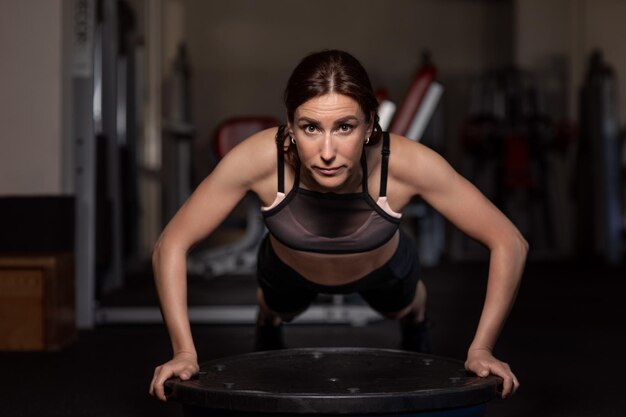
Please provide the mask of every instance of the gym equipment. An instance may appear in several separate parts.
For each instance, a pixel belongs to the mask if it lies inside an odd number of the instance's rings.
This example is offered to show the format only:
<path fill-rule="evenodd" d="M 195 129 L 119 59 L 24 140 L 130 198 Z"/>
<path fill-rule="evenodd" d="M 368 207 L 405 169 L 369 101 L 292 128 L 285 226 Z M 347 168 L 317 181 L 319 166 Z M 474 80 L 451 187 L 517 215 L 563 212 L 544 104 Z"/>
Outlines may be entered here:
<path fill-rule="evenodd" d="M 422 58 L 423 62 L 416 74 L 402 102 L 396 109 L 389 128 L 389 132 L 402 135 L 412 140 L 422 143 L 441 153 L 443 146 L 443 124 L 441 109 L 439 105 L 443 92 L 443 86 L 436 81 L 437 71 L 428 52 L 424 52 Z M 445 223 L 443 217 L 420 199 L 416 198 L 402 211 L 405 218 L 414 218 L 419 219 L 415 225 L 417 242 L 421 263 L 427 266 L 432 266 L 438 264 L 444 250 L 445 242 Z"/>
<path fill-rule="evenodd" d="M 622 261 L 624 225 L 622 217 L 621 198 L 620 136 L 619 131 L 616 76 L 611 66 L 604 61 L 601 51 L 597 50 L 590 55 L 587 77 L 580 93 L 580 115 L 581 133 L 577 166 L 577 194 L 579 205 L 578 222 L 579 238 L 578 247 L 580 256 L 587 258 L 598 256 L 610 264 L 617 264 Z"/>
<path fill-rule="evenodd" d="M 428 52 L 424 52 L 422 65 L 416 74 L 401 104 L 395 113 L 389 129 L 390 132 L 402 135 L 418 142 L 422 140 L 422 135 L 431 120 L 439 102 L 443 91 L 443 86 L 436 81 L 437 71 Z"/>
<path fill-rule="evenodd" d="M 0 253 L 0 350 L 25 351 L 57 350 L 68 345 L 76 339 L 74 291 L 74 258 L 72 252 L 34 252 L 30 253 Z"/>
<path fill-rule="evenodd" d="M 191 99 L 190 90 L 191 86 L 190 67 L 186 46 L 182 43 L 178 48 L 177 54 L 172 70 L 167 79 L 167 92 L 165 101 L 167 105 L 167 115 L 163 124 L 163 145 L 162 168 L 164 172 L 163 179 L 163 204 L 162 217 L 164 227 L 192 193 L 192 146 L 196 131 L 191 121 Z"/>
<path fill-rule="evenodd" d="M 447 358 L 411 352 L 387 349 L 337 347 L 289 349 L 251 353 L 215 360 L 202 364 L 198 376 L 190 380 L 171 379 L 165 382 L 166 397 L 182 403 L 185 416 L 211 416 L 218 417 L 242 415 L 253 417 L 286 416 L 337 415 L 366 416 L 476 417 L 485 415 L 487 402 L 498 395 L 499 377 L 480 378 L 465 371 L 462 362 Z"/>
<path fill-rule="evenodd" d="M 65 346 L 76 339 L 74 275 L 75 246 L 74 242 L 75 202 L 74 196 L 16 196 L 0 198 L 0 350 L 54 350 Z"/>
<path fill-rule="evenodd" d="M 128 2 L 108 0 L 73 0 L 72 5 L 73 25 L 72 66 L 73 140 L 75 148 L 76 226 L 76 300 L 78 325 L 86 329 L 94 325 L 97 298 L 123 286 L 125 273 L 131 263 L 138 262 L 139 230 L 137 125 L 137 31 L 136 14 Z"/>
<path fill-rule="evenodd" d="M 375 91 L 375 95 L 377 100 L 379 104 L 377 111 L 379 119 L 378 121 L 382 131 L 388 131 L 392 120 L 397 108 L 396 104 L 389 99 L 389 93 L 387 89 L 383 88 L 380 88 Z"/>
<path fill-rule="evenodd" d="M 377 112 L 379 117 L 379 125 L 383 131 L 387 131 L 397 108 L 396 104 L 389 100 L 385 99 L 380 102 Z"/>
<path fill-rule="evenodd" d="M 474 85 L 469 116 L 461 130 L 461 142 L 471 162 L 469 177 L 499 208 L 509 216 L 532 245 L 554 251 L 557 245 L 554 218 L 556 201 L 550 189 L 549 176 L 551 169 L 549 156 L 556 151 L 562 152 L 571 140 L 572 132 L 563 123 L 557 124 L 541 108 L 540 93 L 531 74 L 518 68 L 507 68 L 487 73 Z M 465 239 L 466 251 L 469 242 Z"/>

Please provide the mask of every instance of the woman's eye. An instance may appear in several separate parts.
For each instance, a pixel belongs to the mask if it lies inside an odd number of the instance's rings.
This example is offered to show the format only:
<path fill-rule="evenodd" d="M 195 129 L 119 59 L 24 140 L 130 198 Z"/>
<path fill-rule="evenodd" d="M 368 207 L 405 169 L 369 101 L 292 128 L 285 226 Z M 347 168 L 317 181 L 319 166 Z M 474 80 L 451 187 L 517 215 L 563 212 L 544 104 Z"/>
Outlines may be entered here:
<path fill-rule="evenodd" d="M 346 133 L 351 131 L 352 130 L 352 126 L 348 124 L 343 124 L 339 126 L 339 130 L 342 132 Z"/>
<path fill-rule="evenodd" d="M 317 130 L 316 129 L 314 125 L 307 125 L 304 127 L 304 131 L 307 133 L 313 133 Z"/>

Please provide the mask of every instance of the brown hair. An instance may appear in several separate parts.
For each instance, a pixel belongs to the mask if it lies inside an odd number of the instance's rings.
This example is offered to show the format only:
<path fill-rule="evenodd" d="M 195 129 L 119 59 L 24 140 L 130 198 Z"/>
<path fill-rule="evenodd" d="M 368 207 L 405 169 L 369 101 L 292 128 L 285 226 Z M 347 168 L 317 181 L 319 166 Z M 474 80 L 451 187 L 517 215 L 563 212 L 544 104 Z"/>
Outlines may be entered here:
<path fill-rule="evenodd" d="M 309 100 L 332 92 L 348 96 L 356 101 L 365 115 L 367 124 L 374 118 L 374 126 L 368 146 L 377 143 L 381 136 L 381 130 L 378 120 L 377 109 L 379 104 L 374 93 L 367 72 L 358 60 L 353 56 L 346 52 L 338 50 L 324 50 L 310 54 L 303 58 L 293 71 L 288 81 L 284 94 L 284 101 L 289 122 L 293 123 L 294 114 L 297 107 Z M 276 139 L 278 144 L 284 144 L 288 134 L 285 129 L 280 129 Z M 297 160 L 297 153 L 291 143 L 287 141 L 286 153 Z"/>

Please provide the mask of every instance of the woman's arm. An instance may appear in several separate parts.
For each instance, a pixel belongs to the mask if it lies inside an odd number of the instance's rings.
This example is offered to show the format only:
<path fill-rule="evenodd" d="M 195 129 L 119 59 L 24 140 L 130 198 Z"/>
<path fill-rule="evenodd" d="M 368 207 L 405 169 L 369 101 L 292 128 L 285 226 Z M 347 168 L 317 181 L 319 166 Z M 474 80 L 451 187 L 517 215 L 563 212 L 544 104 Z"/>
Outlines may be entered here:
<path fill-rule="evenodd" d="M 469 348 L 466 364 L 467 369 L 483 377 L 490 374 L 500 375 L 504 380 L 502 396 L 506 396 L 515 391 L 519 384 L 507 364 L 494 358 L 492 352 L 517 295 L 529 245 L 519 231 L 505 215 L 468 181 L 457 173 L 440 155 L 422 145 L 398 138 L 393 144 L 398 147 L 391 152 L 393 160 L 389 165 L 398 168 L 396 174 L 400 179 L 400 187 L 404 193 L 411 192 L 418 194 L 435 209 L 466 234 L 485 245 L 490 250 L 490 263 L 486 295 L 481 316 L 475 336 Z"/>
<path fill-rule="evenodd" d="M 272 192 L 269 179 L 275 171 L 276 157 L 276 148 L 273 141 L 275 129 L 270 129 L 253 136 L 235 148 L 224 157 L 209 176 L 202 182 L 167 225 L 155 245 L 152 260 L 156 287 L 164 320 L 170 336 L 174 356 L 172 360 L 156 368 L 150 387 L 150 393 L 165 401 L 163 383 L 172 376 L 188 379 L 198 371 L 197 356 L 191 332 L 187 307 L 186 258 L 190 248 L 217 228 L 249 190 L 268 197 Z"/>

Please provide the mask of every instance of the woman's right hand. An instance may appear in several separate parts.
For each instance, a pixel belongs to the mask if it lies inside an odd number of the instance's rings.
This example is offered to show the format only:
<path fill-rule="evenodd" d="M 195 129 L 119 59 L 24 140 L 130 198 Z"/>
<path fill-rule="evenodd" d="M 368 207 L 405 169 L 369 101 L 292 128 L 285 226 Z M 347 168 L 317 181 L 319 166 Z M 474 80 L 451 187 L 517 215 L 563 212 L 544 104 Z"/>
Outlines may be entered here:
<path fill-rule="evenodd" d="M 182 352 L 175 355 L 173 359 L 156 368 L 150 386 L 149 393 L 154 396 L 163 401 L 167 401 L 164 391 L 164 385 L 165 381 L 172 377 L 177 377 L 183 380 L 188 380 L 199 371 L 199 367 L 196 355 L 188 352 Z"/>

